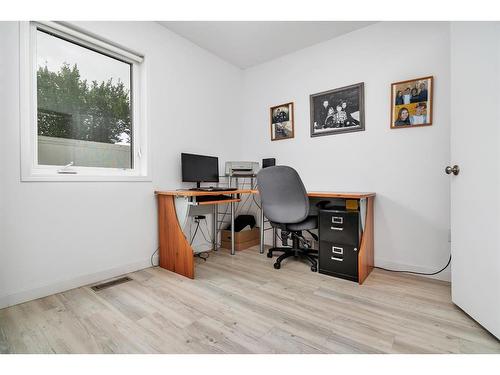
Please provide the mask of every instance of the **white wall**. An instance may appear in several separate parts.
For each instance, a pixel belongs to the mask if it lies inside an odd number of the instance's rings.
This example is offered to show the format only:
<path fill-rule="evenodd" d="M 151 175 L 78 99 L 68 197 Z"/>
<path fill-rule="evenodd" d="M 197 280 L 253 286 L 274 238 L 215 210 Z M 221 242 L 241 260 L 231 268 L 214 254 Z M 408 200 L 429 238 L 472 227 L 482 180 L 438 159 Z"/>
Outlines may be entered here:
<path fill-rule="evenodd" d="M 449 179 L 442 171 L 449 161 L 450 150 L 449 23 L 384 23 L 376 24 L 244 71 L 244 111 L 240 119 L 239 136 L 246 146 L 240 148 L 239 158 L 252 160 L 264 157 L 276 157 L 278 164 L 287 164 L 297 169 L 309 190 L 372 191 L 377 193 L 375 209 L 375 261 L 377 265 L 396 267 L 426 272 L 436 270 L 445 264 L 449 255 L 448 231 L 449 227 Z M 309 127 L 309 95 L 359 82 L 365 82 L 365 109 L 366 131 L 353 133 L 311 138 Z M 390 130 L 390 83 L 429 75 L 435 76 L 433 127 Z M 270 142 L 269 106 L 295 101 L 295 139 Z M 449 271 L 441 276 L 449 279 Z"/>
<path fill-rule="evenodd" d="M 425 271 L 435 269 L 446 261 L 449 251 L 449 181 L 442 171 L 449 161 L 449 27 L 446 23 L 380 23 L 292 54 L 243 72 L 154 23 L 101 22 L 79 23 L 81 27 L 144 54 L 147 66 L 148 104 L 148 119 L 151 129 L 152 182 L 21 183 L 19 161 L 19 98 L 18 23 L 0 22 L 0 263 L 0 307 L 95 281 L 147 266 L 151 254 L 157 247 L 156 207 L 153 191 L 158 188 L 177 188 L 180 180 L 179 155 L 181 151 L 218 155 L 221 161 L 242 159 L 259 160 L 263 157 L 276 157 L 279 163 L 294 166 L 300 173 L 309 189 L 368 191 L 377 191 L 375 227 L 376 261 L 378 265 L 398 266 Z M 309 135 L 309 94 L 362 81 L 365 82 L 366 131 L 311 139 Z M 434 125 L 430 127 L 389 130 L 389 83 L 426 75 L 435 75 Z M 269 141 L 269 106 L 289 101 L 295 101 L 296 139 L 274 142 Z"/>
<path fill-rule="evenodd" d="M 0 307 L 70 288 L 148 266 L 151 254 L 157 247 L 156 205 L 153 191 L 158 188 L 177 188 L 180 180 L 180 151 L 186 151 L 218 155 L 223 162 L 232 156 L 233 145 L 220 136 L 235 118 L 241 84 L 241 71 L 153 22 L 93 22 L 77 23 L 80 27 L 145 55 L 148 92 L 148 119 L 151 135 L 152 182 L 20 183 L 19 98 L 19 25 L 15 22 L 0 22 L 0 125 L 1 129 L 0 146 Z"/>

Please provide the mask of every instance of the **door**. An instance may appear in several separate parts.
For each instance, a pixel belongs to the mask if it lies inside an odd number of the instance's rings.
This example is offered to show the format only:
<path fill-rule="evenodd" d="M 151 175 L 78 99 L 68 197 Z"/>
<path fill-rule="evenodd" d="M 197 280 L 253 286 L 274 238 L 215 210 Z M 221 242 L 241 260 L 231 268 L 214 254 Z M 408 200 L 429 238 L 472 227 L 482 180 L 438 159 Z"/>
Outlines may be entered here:
<path fill-rule="evenodd" d="M 450 172 L 451 188 L 451 237 L 452 259 L 452 301 L 498 338 L 500 338 L 500 176 L 500 22 L 452 22 L 451 27 L 451 166 L 458 165 L 460 170 L 457 176 Z"/>

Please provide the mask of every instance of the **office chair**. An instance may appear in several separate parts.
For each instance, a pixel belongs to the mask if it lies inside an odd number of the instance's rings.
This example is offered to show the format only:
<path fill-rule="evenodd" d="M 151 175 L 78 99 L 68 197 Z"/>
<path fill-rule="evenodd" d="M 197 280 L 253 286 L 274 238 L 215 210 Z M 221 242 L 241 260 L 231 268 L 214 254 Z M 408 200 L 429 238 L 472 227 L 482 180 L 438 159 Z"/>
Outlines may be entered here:
<path fill-rule="evenodd" d="M 298 173 L 293 168 L 286 166 L 274 166 L 259 170 L 257 177 L 257 182 L 261 200 L 262 208 L 272 227 L 281 229 L 281 231 L 290 233 L 292 240 L 292 247 L 276 247 L 269 249 L 267 256 L 271 258 L 274 251 L 279 251 L 284 252 L 277 259 L 274 265 L 274 269 L 280 269 L 282 260 L 291 257 L 307 259 L 311 264 L 311 271 L 317 272 L 317 265 L 318 251 L 307 248 L 307 240 L 302 236 L 302 231 L 309 231 L 318 227 L 318 219 L 317 215 L 310 215 L 309 208 L 309 199 L 307 193 Z M 311 234 L 317 241 L 317 236 L 312 233 Z"/>

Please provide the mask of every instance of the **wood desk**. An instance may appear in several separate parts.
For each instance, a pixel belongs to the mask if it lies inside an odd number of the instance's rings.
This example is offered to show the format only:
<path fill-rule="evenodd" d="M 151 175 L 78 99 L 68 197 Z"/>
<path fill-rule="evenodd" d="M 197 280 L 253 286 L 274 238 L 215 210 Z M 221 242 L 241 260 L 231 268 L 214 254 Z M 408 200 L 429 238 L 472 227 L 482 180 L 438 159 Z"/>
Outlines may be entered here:
<path fill-rule="evenodd" d="M 239 201 L 238 196 L 242 194 L 258 194 L 258 190 L 244 189 L 236 190 L 214 191 L 172 190 L 155 192 L 158 203 L 158 218 L 160 267 L 167 269 L 190 278 L 194 278 L 194 267 L 193 250 L 183 232 L 180 221 L 180 209 L 176 209 L 176 198 L 183 198 L 189 205 L 205 205 L 210 204 L 214 205 L 214 213 L 216 218 L 218 204 L 231 204 L 231 226 L 234 231 L 234 203 Z M 335 192 L 312 191 L 307 193 L 310 198 L 319 198 L 332 199 L 336 198 L 357 200 L 361 206 L 365 208 L 364 226 L 359 253 L 359 281 L 360 285 L 372 270 L 374 263 L 374 225 L 373 214 L 375 193 Z M 206 196 L 215 196 L 218 195 L 229 195 L 231 199 L 197 202 L 195 197 Z M 261 222 L 260 227 L 261 235 L 260 254 L 264 253 L 264 213 L 261 208 Z M 234 233 L 232 233 L 232 254 L 234 254 Z M 214 249 L 217 245 L 216 235 L 214 236 Z"/>
<path fill-rule="evenodd" d="M 220 204 L 230 204 L 231 214 L 231 254 L 234 254 L 234 203 L 241 200 L 237 197 L 241 194 L 252 194 L 254 191 L 247 189 L 240 189 L 236 190 L 216 191 L 179 190 L 157 191 L 155 193 L 157 197 L 158 205 L 159 251 L 160 267 L 167 269 L 190 278 L 194 278 L 194 267 L 193 250 L 182 229 L 184 221 L 182 217 L 186 217 L 190 205 L 214 205 L 214 223 L 213 227 L 214 235 L 213 242 L 214 250 L 217 250 L 217 206 Z M 197 197 L 218 196 L 220 195 L 229 195 L 229 199 L 197 202 Z M 176 198 L 185 198 L 181 200 Z"/>

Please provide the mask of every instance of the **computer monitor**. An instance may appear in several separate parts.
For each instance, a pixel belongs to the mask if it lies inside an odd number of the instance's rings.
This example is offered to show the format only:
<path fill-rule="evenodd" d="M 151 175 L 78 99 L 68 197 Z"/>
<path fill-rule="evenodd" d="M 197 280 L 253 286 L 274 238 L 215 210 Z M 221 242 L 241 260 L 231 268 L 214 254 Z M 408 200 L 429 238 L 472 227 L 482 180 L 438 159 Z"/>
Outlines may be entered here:
<path fill-rule="evenodd" d="M 219 182 L 219 167 L 218 158 L 210 156 L 183 153 L 181 154 L 182 174 L 182 182 L 196 182 L 199 189 L 201 182 Z"/>

